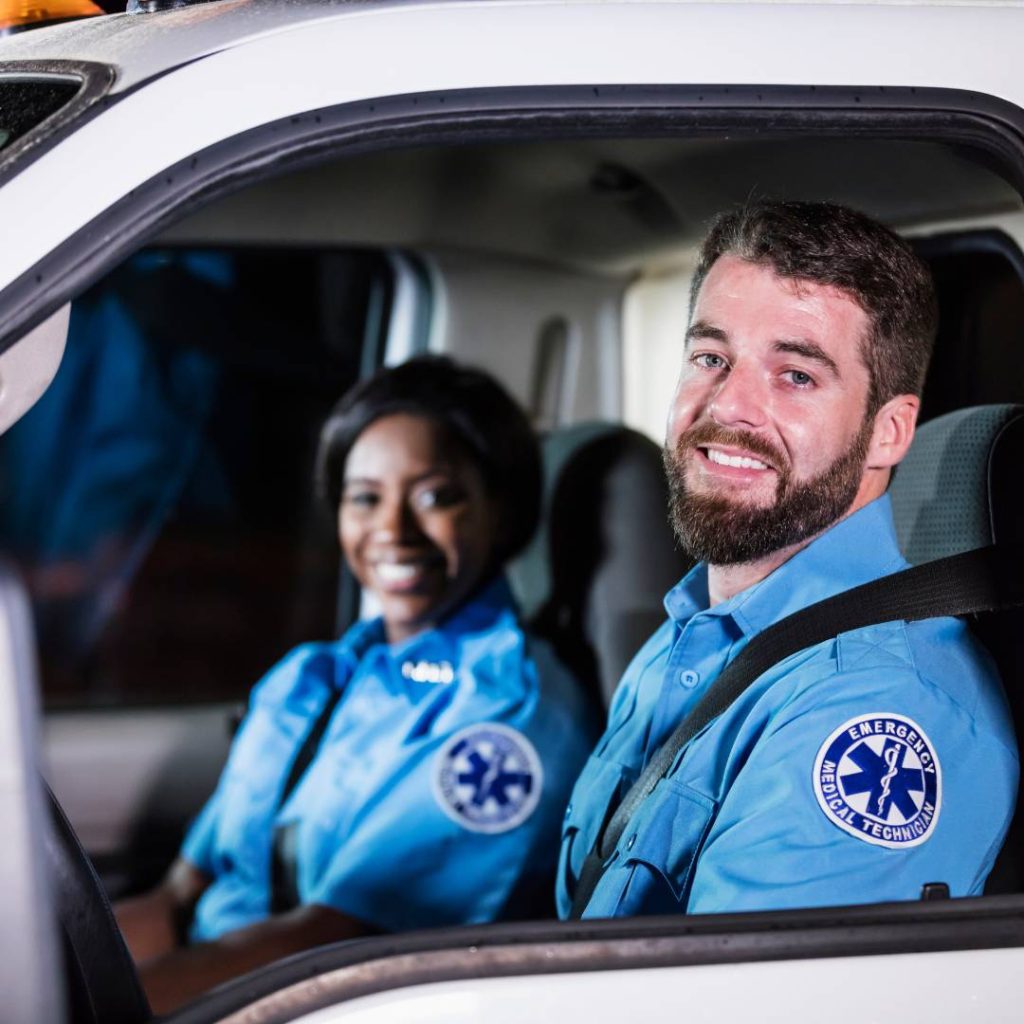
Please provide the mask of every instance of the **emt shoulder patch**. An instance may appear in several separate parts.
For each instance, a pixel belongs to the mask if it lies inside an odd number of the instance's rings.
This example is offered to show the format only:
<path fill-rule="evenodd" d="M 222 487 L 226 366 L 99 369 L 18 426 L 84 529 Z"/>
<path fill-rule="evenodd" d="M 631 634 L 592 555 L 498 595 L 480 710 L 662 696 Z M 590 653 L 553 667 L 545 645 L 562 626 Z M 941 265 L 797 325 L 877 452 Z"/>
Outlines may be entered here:
<path fill-rule="evenodd" d="M 911 718 L 881 711 L 851 719 L 835 730 L 821 745 L 814 764 L 813 785 L 819 805 L 833 825 L 868 843 L 894 849 L 916 846 L 927 840 L 933 831 L 941 809 L 941 770 L 937 753 L 923 730 Z"/>
<path fill-rule="evenodd" d="M 543 777 L 541 761 L 530 741 L 517 730 L 498 724 L 485 723 L 467 727 L 454 734 L 437 753 L 434 765 L 433 784 L 434 795 L 443 812 L 467 830 L 493 834 L 509 831 L 526 821 L 536 809 L 542 791 Z"/>

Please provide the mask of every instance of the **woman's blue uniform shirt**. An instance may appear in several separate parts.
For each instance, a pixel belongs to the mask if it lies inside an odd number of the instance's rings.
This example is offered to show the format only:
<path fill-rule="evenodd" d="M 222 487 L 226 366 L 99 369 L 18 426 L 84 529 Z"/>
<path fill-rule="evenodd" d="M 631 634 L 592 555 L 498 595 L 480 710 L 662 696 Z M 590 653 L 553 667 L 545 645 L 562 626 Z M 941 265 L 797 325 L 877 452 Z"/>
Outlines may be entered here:
<path fill-rule="evenodd" d="M 980 893 L 1013 813 L 1019 761 L 1009 711 L 993 664 L 959 620 L 946 618 L 908 624 L 899 621 L 855 630 L 786 659 L 758 679 L 729 709 L 694 738 L 627 827 L 584 913 L 589 918 L 664 912 L 714 912 L 917 899 L 923 883 L 946 881 L 955 897 Z M 907 567 L 897 545 L 887 496 L 840 522 L 756 585 L 709 609 L 706 566 L 699 565 L 665 597 L 669 619 L 637 654 L 614 696 L 607 729 L 574 789 L 564 825 L 557 894 L 560 914 L 567 916 L 582 863 L 615 792 L 624 793 L 671 731 L 750 638 L 778 620 L 821 599 Z"/>
<path fill-rule="evenodd" d="M 190 938 L 201 942 L 264 919 L 269 913 L 271 844 L 275 828 L 296 824 L 297 889 L 302 903 L 324 904 L 386 931 L 488 921 L 500 914 L 514 888 L 528 875 L 550 873 L 567 796 L 593 741 L 590 714 L 575 682 L 543 644 L 523 636 L 506 582 L 501 578 L 438 627 L 392 647 L 386 644 L 381 619 L 356 624 L 335 644 L 306 644 L 287 655 L 253 690 L 249 709 L 216 789 L 185 840 L 182 856 L 214 879 L 196 906 Z M 535 749 L 542 768 L 525 779 L 501 794 L 512 814 L 498 832 L 480 831 L 471 806 L 460 812 L 439 786 L 447 765 L 466 766 L 467 747 L 449 757 L 453 736 L 482 723 L 509 726 L 512 757 Z M 310 728 L 335 690 L 343 691 L 312 763 L 282 807 L 278 807 L 285 777 Z M 483 735 L 476 728 L 466 733 L 471 742 Z"/>

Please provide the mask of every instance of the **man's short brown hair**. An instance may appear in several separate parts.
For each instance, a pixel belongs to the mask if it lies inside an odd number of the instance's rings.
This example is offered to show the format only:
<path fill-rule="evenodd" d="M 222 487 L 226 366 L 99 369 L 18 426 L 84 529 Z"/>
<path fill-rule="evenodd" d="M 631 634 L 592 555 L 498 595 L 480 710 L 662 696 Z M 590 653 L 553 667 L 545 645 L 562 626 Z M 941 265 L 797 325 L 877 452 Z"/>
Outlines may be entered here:
<path fill-rule="evenodd" d="M 831 203 L 761 201 L 718 216 L 702 244 L 690 294 L 691 313 L 702 283 L 716 260 L 723 255 L 732 255 L 773 270 L 780 277 L 833 286 L 849 294 L 868 316 L 870 327 L 861 352 L 869 374 L 868 414 L 873 413 L 892 397 L 902 394 L 920 395 L 937 328 L 937 304 L 931 274 L 906 241 L 881 224 L 852 209 Z"/>

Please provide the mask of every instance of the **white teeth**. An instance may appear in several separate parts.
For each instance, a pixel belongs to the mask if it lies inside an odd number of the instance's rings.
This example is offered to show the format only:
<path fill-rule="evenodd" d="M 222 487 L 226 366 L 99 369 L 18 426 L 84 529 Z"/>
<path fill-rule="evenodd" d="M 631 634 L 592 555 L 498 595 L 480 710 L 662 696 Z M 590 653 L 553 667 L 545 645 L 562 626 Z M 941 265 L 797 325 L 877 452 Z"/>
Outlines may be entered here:
<path fill-rule="evenodd" d="M 712 448 L 707 448 L 707 456 L 709 460 L 718 464 L 728 466 L 735 468 L 746 468 L 758 470 L 765 470 L 769 468 L 767 465 L 754 458 L 739 456 L 731 456 Z"/>
<path fill-rule="evenodd" d="M 415 564 L 386 563 L 382 562 L 376 564 L 375 570 L 379 578 L 386 583 L 406 582 L 414 578 L 419 573 L 419 566 Z"/>

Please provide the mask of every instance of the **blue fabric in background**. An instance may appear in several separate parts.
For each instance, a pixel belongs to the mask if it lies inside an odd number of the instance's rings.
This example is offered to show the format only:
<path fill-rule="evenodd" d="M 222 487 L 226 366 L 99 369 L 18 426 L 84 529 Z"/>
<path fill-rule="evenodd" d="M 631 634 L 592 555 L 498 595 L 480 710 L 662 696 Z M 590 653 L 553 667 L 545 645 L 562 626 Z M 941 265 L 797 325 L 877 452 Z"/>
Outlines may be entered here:
<path fill-rule="evenodd" d="M 86 293 L 73 304 L 66 350 L 54 382 L 35 405 L 0 441 L 0 545 L 19 562 L 32 568 L 31 587 L 45 621 L 47 599 L 62 601 L 61 646 L 72 651 L 89 649 L 193 474 L 203 467 L 207 500 L 229 500 L 217 466 L 201 445 L 220 379 L 219 361 L 199 346 L 161 344 L 145 321 L 142 288 L 163 275 L 175 273 L 181 301 L 228 297 L 235 280 L 232 257 L 223 253 L 156 250 L 135 255 L 101 288 Z"/>

